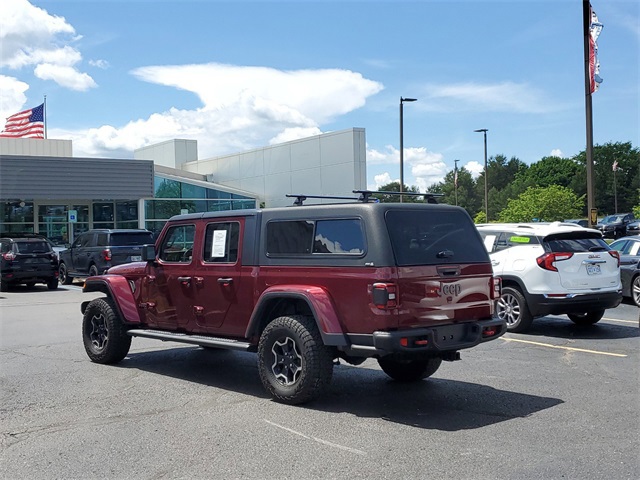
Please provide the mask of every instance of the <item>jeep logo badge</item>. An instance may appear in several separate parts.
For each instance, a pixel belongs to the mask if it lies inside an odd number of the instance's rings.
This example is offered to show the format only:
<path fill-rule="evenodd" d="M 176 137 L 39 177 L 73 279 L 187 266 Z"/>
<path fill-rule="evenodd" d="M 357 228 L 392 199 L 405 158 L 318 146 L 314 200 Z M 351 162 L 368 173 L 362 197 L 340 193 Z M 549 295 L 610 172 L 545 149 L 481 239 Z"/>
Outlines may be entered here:
<path fill-rule="evenodd" d="M 449 295 L 456 296 L 460 294 L 461 292 L 461 285 L 456 283 L 449 283 L 447 284 L 443 284 L 441 287 L 441 291 L 443 295 Z"/>

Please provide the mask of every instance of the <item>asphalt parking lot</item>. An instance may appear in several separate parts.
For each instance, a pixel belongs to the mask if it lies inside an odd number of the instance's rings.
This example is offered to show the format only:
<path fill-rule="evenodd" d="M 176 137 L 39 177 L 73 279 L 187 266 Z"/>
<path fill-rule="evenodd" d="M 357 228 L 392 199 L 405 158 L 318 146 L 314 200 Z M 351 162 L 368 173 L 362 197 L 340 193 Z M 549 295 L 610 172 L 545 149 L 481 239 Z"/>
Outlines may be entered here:
<path fill-rule="evenodd" d="M 392 382 L 371 359 L 358 367 L 337 365 L 329 393 L 319 401 L 298 408 L 274 403 L 262 389 L 253 353 L 207 351 L 197 347 L 134 338 L 129 356 L 116 367 L 90 363 L 82 347 L 80 301 L 92 298 L 75 285 L 48 292 L 45 286 L 16 288 L 0 295 L 0 424 L 0 476 L 7 479 L 244 478 L 250 479 L 323 478 L 586 479 L 640 479 L 640 388 L 639 309 L 628 302 L 605 313 L 605 318 L 592 328 L 580 328 L 563 316 L 540 318 L 528 334 L 511 334 L 462 353 L 462 361 L 444 364 L 431 379 L 410 386 Z"/>

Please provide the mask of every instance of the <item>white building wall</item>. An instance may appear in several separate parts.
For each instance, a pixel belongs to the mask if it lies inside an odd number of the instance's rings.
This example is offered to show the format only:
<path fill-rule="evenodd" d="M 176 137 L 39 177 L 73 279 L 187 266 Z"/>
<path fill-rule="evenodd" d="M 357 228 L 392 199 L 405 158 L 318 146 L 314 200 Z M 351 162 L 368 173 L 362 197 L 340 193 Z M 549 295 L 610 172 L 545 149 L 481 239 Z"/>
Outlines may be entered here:
<path fill-rule="evenodd" d="M 208 181 L 254 193 L 269 207 L 288 205 L 292 203 L 292 199 L 284 197 L 288 194 L 298 194 L 332 196 L 354 196 L 353 189 L 366 189 L 366 151 L 365 130 L 360 127 L 346 130 L 333 132 L 231 155 L 210 158 L 183 164 L 182 168 L 187 171 L 207 175 Z M 309 199 L 307 203 L 317 203 L 321 201 Z"/>
<path fill-rule="evenodd" d="M 72 157 L 72 140 L 46 139 L 20 138 L 0 138 L 0 155 L 44 156 L 49 157 Z"/>
<path fill-rule="evenodd" d="M 134 159 L 153 160 L 155 164 L 172 168 L 181 168 L 184 163 L 188 162 L 197 161 L 197 140 L 175 139 L 148 146 L 134 150 Z"/>

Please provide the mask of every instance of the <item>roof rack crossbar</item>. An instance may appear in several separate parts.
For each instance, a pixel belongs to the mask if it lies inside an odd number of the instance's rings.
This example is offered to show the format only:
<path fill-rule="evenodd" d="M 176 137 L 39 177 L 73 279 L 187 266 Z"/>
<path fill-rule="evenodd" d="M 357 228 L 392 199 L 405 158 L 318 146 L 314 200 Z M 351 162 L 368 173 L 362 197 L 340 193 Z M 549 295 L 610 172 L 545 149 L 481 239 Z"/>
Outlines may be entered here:
<path fill-rule="evenodd" d="M 394 195 L 419 196 L 424 196 L 426 203 L 437 203 L 436 197 L 441 197 L 445 194 L 437 193 L 431 193 L 427 192 L 423 193 L 415 192 L 402 192 L 402 193 L 394 191 L 381 191 L 359 190 L 353 190 L 353 193 L 357 193 L 360 194 L 359 200 L 366 203 L 370 200 L 371 196 L 377 194 L 390 195 Z"/>
<path fill-rule="evenodd" d="M 359 199 L 355 197 L 332 196 L 316 195 L 290 194 L 286 194 L 286 197 L 295 198 L 294 205 L 298 206 L 302 206 L 304 201 L 308 199 L 323 199 L 344 200 L 350 200 L 354 201 Z"/>

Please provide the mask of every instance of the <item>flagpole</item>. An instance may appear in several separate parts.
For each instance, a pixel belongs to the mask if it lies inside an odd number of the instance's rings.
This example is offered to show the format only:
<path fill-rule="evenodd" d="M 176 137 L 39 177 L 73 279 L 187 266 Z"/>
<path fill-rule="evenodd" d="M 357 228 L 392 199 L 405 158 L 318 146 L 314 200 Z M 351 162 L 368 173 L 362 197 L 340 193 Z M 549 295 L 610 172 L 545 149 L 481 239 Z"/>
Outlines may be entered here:
<path fill-rule="evenodd" d="M 47 139 L 47 122 L 46 115 L 47 111 L 46 106 L 46 95 L 44 95 L 43 112 L 44 132 L 44 139 Z"/>
<path fill-rule="evenodd" d="M 590 0 L 583 0 L 583 21 L 584 43 L 585 85 L 585 101 L 586 123 L 586 163 L 587 185 L 587 208 L 588 212 L 589 226 L 593 228 L 594 224 L 591 214 L 594 208 L 593 162 L 593 131 L 591 81 L 592 73 L 590 67 L 590 45 L 591 35 L 590 31 L 591 17 L 591 9 Z"/>

